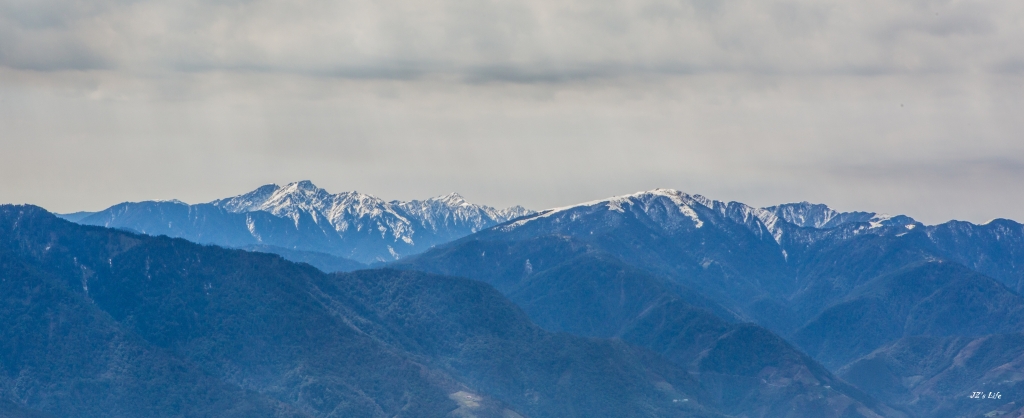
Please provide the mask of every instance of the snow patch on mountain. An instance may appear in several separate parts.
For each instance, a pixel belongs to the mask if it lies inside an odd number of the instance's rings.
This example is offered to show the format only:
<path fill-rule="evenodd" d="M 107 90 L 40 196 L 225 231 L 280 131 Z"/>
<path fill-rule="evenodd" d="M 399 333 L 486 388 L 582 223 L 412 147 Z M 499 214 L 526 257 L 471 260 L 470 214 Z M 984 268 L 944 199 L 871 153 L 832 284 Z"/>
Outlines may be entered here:
<path fill-rule="evenodd" d="M 868 222 L 878 214 L 871 212 L 838 212 L 823 204 L 813 204 L 805 201 L 797 203 L 790 203 L 763 208 L 786 222 L 797 226 L 821 229 L 833 228 L 850 222 Z"/>
<path fill-rule="evenodd" d="M 581 208 L 590 208 L 600 206 L 604 206 L 610 211 L 625 213 L 627 207 L 637 206 L 641 211 L 647 212 L 655 200 L 666 198 L 678 209 L 679 213 L 689 218 L 697 229 L 703 227 L 704 223 L 692 206 L 696 204 L 702 204 L 689 195 L 675 190 L 674 189 L 657 189 L 592 201 L 574 205 L 544 210 L 530 217 L 519 220 L 502 227 L 503 231 L 510 231 L 536 220 L 545 218 L 568 211 Z"/>
<path fill-rule="evenodd" d="M 885 221 L 892 219 L 892 216 L 887 214 L 880 214 L 869 219 L 869 224 L 871 229 L 881 228 L 884 225 Z"/>

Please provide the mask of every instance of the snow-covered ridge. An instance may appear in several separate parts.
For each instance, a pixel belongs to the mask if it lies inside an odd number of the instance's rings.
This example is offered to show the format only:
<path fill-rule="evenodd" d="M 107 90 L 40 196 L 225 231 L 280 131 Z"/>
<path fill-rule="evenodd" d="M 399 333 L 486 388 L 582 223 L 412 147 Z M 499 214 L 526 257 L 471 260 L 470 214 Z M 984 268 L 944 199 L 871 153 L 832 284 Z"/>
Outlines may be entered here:
<path fill-rule="evenodd" d="M 439 230 L 447 226 L 458 225 L 468 225 L 473 233 L 496 223 L 502 223 L 515 218 L 534 213 L 520 206 L 500 209 L 468 203 L 462 196 L 456 193 L 451 194 L 421 201 L 415 200 L 408 202 L 391 201 L 395 207 L 419 220 L 421 225 L 435 231 Z"/>
<path fill-rule="evenodd" d="M 307 216 L 318 224 L 325 223 L 342 236 L 349 232 L 378 231 L 382 239 L 414 244 L 417 236 L 426 231 L 443 235 L 462 235 L 461 230 L 471 233 L 533 212 L 519 206 L 503 209 L 469 203 L 461 195 L 454 193 L 424 200 L 402 201 L 385 201 L 374 196 L 353 191 L 332 194 L 308 181 L 300 181 L 281 186 L 274 184 L 263 186 L 251 192 L 226 199 L 214 200 L 211 204 L 233 213 L 243 213 L 263 211 L 278 217 L 291 219 L 298 228 L 301 219 Z"/>
<path fill-rule="evenodd" d="M 602 207 L 609 211 L 624 213 L 630 208 L 645 212 L 656 204 L 675 206 L 680 213 L 691 220 L 695 228 L 702 228 L 705 224 L 726 221 L 742 225 L 761 237 L 769 238 L 781 244 L 786 235 L 797 229 L 808 228 L 824 232 L 844 225 L 859 224 L 859 229 L 872 230 L 890 226 L 912 229 L 917 223 L 913 219 L 903 215 L 893 216 L 868 212 L 838 212 L 822 204 L 813 204 L 806 202 L 792 203 L 761 208 L 754 207 L 737 202 L 725 202 L 711 199 L 701 195 L 684 193 L 673 189 L 655 189 L 567 206 L 544 210 L 534 215 L 503 226 L 503 230 L 510 231 L 534 221 L 555 216 L 583 208 L 597 209 Z"/>
<path fill-rule="evenodd" d="M 501 209 L 471 203 L 456 193 L 423 200 L 404 201 L 389 201 L 356 191 L 331 193 L 306 180 L 282 185 L 270 184 L 240 195 L 206 203 L 190 205 L 179 201 L 124 202 L 99 212 L 75 214 L 74 221 L 85 224 L 128 229 L 147 234 L 182 238 L 201 243 L 236 248 L 256 246 L 276 247 L 294 251 L 307 251 L 324 253 L 366 263 L 388 261 L 415 254 L 507 221 L 535 213 L 520 206 Z"/>
<path fill-rule="evenodd" d="M 645 191 L 572 205 L 544 210 L 533 216 L 505 225 L 502 229 L 509 231 L 536 220 L 553 216 L 571 210 L 587 207 L 606 206 L 608 210 L 624 213 L 627 206 L 636 206 L 645 211 L 654 200 L 661 198 L 666 198 L 679 209 L 679 213 L 691 219 L 695 227 L 702 228 L 703 222 L 693 208 L 695 204 L 705 205 L 713 204 L 709 200 L 700 195 L 693 196 L 671 189 L 658 189 Z"/>

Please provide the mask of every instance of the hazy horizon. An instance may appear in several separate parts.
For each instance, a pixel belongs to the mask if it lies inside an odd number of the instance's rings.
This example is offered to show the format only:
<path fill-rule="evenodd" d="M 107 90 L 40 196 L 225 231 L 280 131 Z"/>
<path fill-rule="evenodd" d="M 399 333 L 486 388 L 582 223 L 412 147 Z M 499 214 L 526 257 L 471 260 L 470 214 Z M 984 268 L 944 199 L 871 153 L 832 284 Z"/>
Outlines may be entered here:
<path fill-rule="evenodd" d="M 215 200 L 239 196 L 259 188 L 254 186 L 251 190 L 200 201 L 186 201 L 175 198 L 161 198 L 132 201 L 122 201 L 94 210 L 57 211 L 44 208 L 61 215 L 87 212 L 94 213 L 122 203 L 129 203 L 145 201 L 177 201 L 191 205 L 209 203 Z M 889 213 L 881 211 L 875 211 L 868 208 L 859 208 L 850 209 L 840 208 L 830 205 L 826 202 L 790 201 L 786 202 L 777 202 L 769 204 L 752 206 L 762 208 L 790 203 L 801 203 L 824 204 L 839 212 L 852 212 L 856 211 L 871 212 L 876 212 L 880 215 L 906 215 L 928 225 L 934 225 L 957 219 L 948 219 L 935 222 L 928 222 L 918 218 L 909 213 Z M 357 192 L 377 197 L 389 202 L 400 201 L 406 202 L 414 200 L 421 200 L 442 197 L 450 193 L 404 198 L 387 198 L 370 192 L 355 190 L 329 190 L 319 186 L 315 181 L 305 180 L 299 181 L 311 181 L 314 185 L 332 194 L 347 192 Z M 559 209 L 609 198 L 656 190 L 655 189 L 641 190 L 629 193 L 605 196 L 584 201 L 573 202 L 566 205 L 534 208 L 530 207 L 524 207 L 529 210 L 540 211 L 551 209 Z M 456 191 L 451 191 L 460 195 L 470 203 L 494 207 L 498 209 L 503 209 L 515 206 L 524 206 L 519 204 L 505 205 L 491 205 L 484 202 L 479 202 Z M 294 182 L 272 183 L 260 185 L 260 187 L 268 185 L 286 186 Z M 972 222 L 979 224 L 985 224 L 998 218 L 993 218 L 985 221 Z M 704 196 L 716 200 L 722 200 L 709 196 Z M 699 193 L 687 193 L 693 195 L 702 195 Z M 24 203 L 33 204 L 28 202 Z"/>
<path fill-rule="evenodd" d="M 542 1 L 309 2 L 297 3 L 268 0 L 211 2 L 121 1 L 68 4 L 60 1 L 18 2 L 0 0 L 0 176 L 0 203 L 33 203 L 57 212 L 98 210 L 123 201 L 176 198 L 193 204 L 243 193 L 264 184 L 308 179 L 331 192 L 357 190 L 389 200 L 421 199 L 457 191 L 475 203 L 543 209 L 661 187 L 759 206 L 798 201 L 822 202 L 837 209 L 906 214 L 929 224 L 955 219 L 984 222 L 994 218 L 1024 219 L 1024 51 L 1024 3 L 947 1 L 830 3 L 779 0 L 732 2 L 642 0 L 627 2 Z"/>

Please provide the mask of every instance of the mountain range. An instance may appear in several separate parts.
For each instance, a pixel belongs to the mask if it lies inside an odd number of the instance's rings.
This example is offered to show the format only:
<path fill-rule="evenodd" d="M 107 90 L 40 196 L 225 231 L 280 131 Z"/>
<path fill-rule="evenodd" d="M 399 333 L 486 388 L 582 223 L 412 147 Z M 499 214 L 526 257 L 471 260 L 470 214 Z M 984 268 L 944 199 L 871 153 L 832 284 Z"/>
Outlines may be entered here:
<path fill-rule="evenodd" d="M 1019 270 L 1024 230 L 1016 221 L 998 220 L 980 226 L 957 221 L 928 227 L 906 216 L 887 216 L 870 213 L 838 213 L 824 206 L 800 203 L 758 209 L 735 202 L 724 203 L 671 190 L 655 190 L 545 211 L 485 230 L 397 263 L 404 268 L 467 277 L 490 283 L 520 305 L 534 321 L 550 330 L 621 339 L 656 352 L 697 374 L 702 366 L 694 363 L 710 344 L 739 328 L 767 336 L 756 344 L 762 347 L 786 347 L 769 341 L 778 336 L 833 372 L 857 377 L 862 389 L 910 416 L 970 416 L 1018 406 L 1024 398 L 1017 382 L 1024 381 L 1021 364 L 986 364 L 990 369 L 971 371 L 978 376 L 999 375 L 1004 381 L 947 380 L 945 386 L 919 386 L 912 368 L 895 368 L 885 379 L 898 381 L 906 390 L 937 402 L 917 402 L 918 398 L 881 396 L 870 383 L 870 373 L 850 374 L 858 362 L 906 338 L 929 337 L 919 344 L 940 344 L 946 338 L 1009 335 L 1023 331 Z M 764 376 L 781 369 L 777 360 L 749 364 L 753 375 Z M 965 402 L 970 393 L 982 390 L 1001 393 L 1001 398 Z M 695 306 L 714 313 L 718 322 L 687 312 Z M 768 351 L 779 358 L 793 358 L 780 349 Z"/>
<path fill-rule="evenodd" d="M 460 385 L 466 395 L 448 394 L 459 414 L 520 414 L 524 416 L 632 416 L 561 386 L 537 384 L 531 393 L 552 401 L 522 404 L 522 383 L 498 383 L 508 372 L 522 378 L 566 362 L 530 363 L 521 355 L 575 345 L 564 339 L 536 349 L 555 335 L 619 347 L 630 355 L 593 354 L 595 359 L 635 378 L 634 367 L 665 371 L 625 386 L 639 389 L 617 399 L 645 416 L 689 415 L 760 417 L 865 416 L 912 417 L 1018 416 L 1024 401 L 1024 348 L 1017 343 L 1024 332 L 1024 270 L 1024 225 L 1002 218 L 980 225 L 957 221 L 927 226 L 906 215 L 835 211 L 824 205 L 803 202 L 758 208 L 662 188 L 533 213 L 520 207 L 503 210 L 469 204 L 456 195 L 413 202 L 388 202 L 355 192 L 332 195 L 306 181 L 283 186 L 265 186 L 247 194 L 194 206 L 175 201 L 124 203 L 100 212 L 61 215 L 75 222 L 121 229 L 124 236 L 144 239 L 130 232 L 180 237 L 194 242 L 275 254 L 297 263 L 306 276 L 325 272 L 387 267 L 328 277 L 369 288 L 357 298 L 323 284 L 290 290 L 358 302 L 350 324 L 373 324 L 385 343 L 440 338 L 426 345 L 402 345 L 396 356 L 433 367 L 433 374 Z M 440 317 L 435 303 L 474 306 L 470 316 L 487 317 L 492 306 L 519 312 L 517 321 L 541 338 L 516 334 L 516 351 L 489 346 L 490 359 L 475 364 L 452 353 L 466 353 L 467 333 L 449 312 Z M 430 288 L 446 280 L 484 286 L 494 296 L 484 305 L 471 298 L 438 299 Z M 664 381 L 693 408 L 681 412 L 655 400 L 660 396 L 641 387 Z M 50 411 L 13 396 L 11 407 Z M 261 403 L 270 389 L 244 386 Z M 415 291 L 390 288 L 415 276 Z M 485 378 L 479 369 L 515 364 Z M 274 395 L 270 397 L 294 408 L 296 397 Z M 591 393 L 610 390 L 598 379 Z M 399 307 L 398 293 L 414 310 Z M 236 382 L 215 373 L 215 381 Z M 218 367 L 222 357 L 202 367 Z M 174 256 L 160 264 L 175 264 Z"/>
<path fill-rule="evenodd" d="M 125 202 L 95 213 L 80 212 L 64 216 L 68 219 L 83 224 L 125 229 L 147 234 L 184 238 L 196 242 L 235 248 L 247 247 L 280 253 L 288 257 L 296 251 L 321 253 L 352 260 L 364 264 L 394 260 L 533 212 L 519 206 L 499 210 L 486 206 L 472 204 L 456 193 L 420 201 L 386 201 L 370 195 L 354 192 L 332 194 L 308 181 L 300 181 L 283 186 L 267 185 L 245 194 L 201 204 L 191 205 L 176 200 L 164 201 Z"/>

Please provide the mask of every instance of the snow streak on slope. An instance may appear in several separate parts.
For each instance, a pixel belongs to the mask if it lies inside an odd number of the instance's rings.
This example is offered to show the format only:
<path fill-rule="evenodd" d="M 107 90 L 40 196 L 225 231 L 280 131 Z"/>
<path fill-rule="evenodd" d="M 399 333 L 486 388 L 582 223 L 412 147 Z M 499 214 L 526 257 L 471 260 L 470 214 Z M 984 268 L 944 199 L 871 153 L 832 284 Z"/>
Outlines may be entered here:
<path fill-rule="evenodd" d="M 769 207 L 763 209 L 792 224 L 797 226 L 823 229 L 836 227 L 850 222 L 867 222 L 877 215 L 870 212 L 838 212 L 823 204 L 813 204 L 806 202 L 791 203 Z"/>

